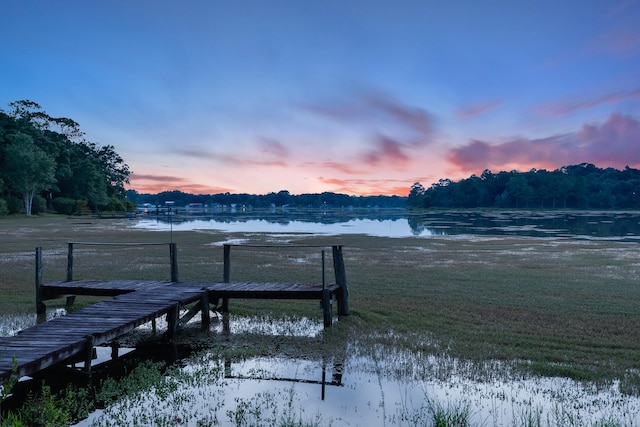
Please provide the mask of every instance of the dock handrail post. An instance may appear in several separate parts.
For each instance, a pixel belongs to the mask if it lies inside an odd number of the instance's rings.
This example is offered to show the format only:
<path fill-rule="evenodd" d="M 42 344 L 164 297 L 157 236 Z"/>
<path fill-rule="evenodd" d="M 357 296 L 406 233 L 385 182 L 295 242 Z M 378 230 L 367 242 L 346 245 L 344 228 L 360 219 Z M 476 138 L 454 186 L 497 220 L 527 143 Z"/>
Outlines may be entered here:
<path fill-rule="evenodd" d="M 35 258 L 35 277 L 36 299 L 36 312 L 40 315 L 46 313 L 46 307 L 43 302 L 42 291 L 41 287 L 43 283 L 42 278 L 42 247 L 36 247 Z"/>
<path fill-rule="evenodd" d="M 68 245 L 67 266 L 67 276 L 66 281 L 72 281 L 73 279 L 73 243 L 69 241 Z"/>
<path fill-rule="evenodd" d="M 224 264 L 223 271 L 223 282 L 225 283 L 229 283 L 230 281 L 230 255 L 231 245 L 227 244 L 223 244 L 223 260 Z"/>
<path fill-rule="evenodd" d="M 223 244 L 223 283 L 230 283 L 230 260 L 231 244 Z M 229 313 L 229 298 L 223 298 L 222 301 L 221 311 L 224 313 Z"/>
<path fill-rule="evenodd" d="M 337 294 L 338 314 L 340 316 L 348 316 L 349 314 L 348 291 L 344 261 L 343 256 L 343 245 L 332 245 L 334 271 L 336 284 L 340 286 L 340 290 Z"/>
<path fill-rule="evenodd" d="M 176 243 L 171 243 L 169 244 L 170 252 L 170 260 L 171 278 L 171 282 L 178 282 L 178 272 L 177 251 L 177 247 Z"/>

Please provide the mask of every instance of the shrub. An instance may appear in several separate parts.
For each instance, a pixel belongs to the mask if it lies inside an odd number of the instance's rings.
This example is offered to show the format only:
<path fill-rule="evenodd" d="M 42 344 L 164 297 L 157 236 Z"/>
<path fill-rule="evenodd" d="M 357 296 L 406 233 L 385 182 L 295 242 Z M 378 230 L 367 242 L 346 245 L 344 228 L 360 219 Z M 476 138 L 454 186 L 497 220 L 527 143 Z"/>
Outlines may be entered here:
<path fill-rule="evenodd" d="M 32 214 L 38 214 L 45 213 L 46 211 L 46 199 L 39 195 L 35 195 L 33 199 L 32 208 Z"/>
<path fill-rule="evenodd" d="M 6 198 L 7 206 L 8 209 L 10 214 L 15 214 L 19 213 L 23 210 L 24 206 L 24 203 L 22 199 L 17 197 L 13 197 L 9 196 L 11 197 Z"/>
<path fill-rule="evenodd" d="M 88 202 L 87 200 L 80 199 L 75 201 L 75 209 L 74 211 L 76 214 L 91 213 Z"/>
<path fill-rule="evenodd" d="M 0 216 L 5 216 L 9 214 L 9 211 L 6 200 L 2 199 L 0 199 Z"/>
<path fill-rule="evenodd" d="M 74 212 L 74 209 L 76 205 L 76 201 L 74 199 L 62 197 L 57 198 L 53 199 L 53 207 L 57 213 L 63 214 L 70 215 Z"/>

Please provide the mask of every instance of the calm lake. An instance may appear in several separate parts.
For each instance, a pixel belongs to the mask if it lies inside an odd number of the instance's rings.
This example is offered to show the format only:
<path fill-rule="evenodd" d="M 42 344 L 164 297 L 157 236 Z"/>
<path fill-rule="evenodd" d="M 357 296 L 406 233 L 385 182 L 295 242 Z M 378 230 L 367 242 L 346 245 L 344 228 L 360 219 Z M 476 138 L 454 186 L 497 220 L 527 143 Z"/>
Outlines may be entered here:
<path fill-rule="evenodd" d="M 284 210 L 286 211 L 223 212 L 212 214 L 207 217 L 200 215 L 190 215 L 185 212 L 173 216 L 161 215 L 136 219 L 134 227 L 163 231 L 216 230 L 228 232 L 261 233 L 300 233 L 333 235 L 358 234 L 385 237 L 484 235 L 515 235 L 535 237 L 562 237 L 584 239 L 600 238 L 640 240 L 640 212 L 546 211 L 509 211 L 465 212 L 437 211 L 417 214 L 402 210 L 311 210 Z"/>

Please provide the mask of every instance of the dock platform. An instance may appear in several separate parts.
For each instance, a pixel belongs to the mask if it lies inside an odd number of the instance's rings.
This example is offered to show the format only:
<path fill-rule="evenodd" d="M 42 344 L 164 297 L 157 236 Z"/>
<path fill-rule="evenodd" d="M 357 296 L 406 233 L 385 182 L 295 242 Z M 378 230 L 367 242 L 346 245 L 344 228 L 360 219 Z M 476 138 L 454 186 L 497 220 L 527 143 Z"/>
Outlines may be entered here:
<path fill-rule="evenodd" d="M 229 299 L 307 299 L 320 301 L 323 312 L 324 327 L 331 326 L 333 319 L 332 304 L 337 301 L 339 316 L 348 315 L 348 298 L 341 247 L 334 247 L 334 267 L 337 283 L 327 284 L 236 282 L 199 282 L 124 280 L 72 280 L 72 247 L 70 243 L 68 262 L 68 280 L 42 284 L 41 248 L 36 248 L 36 305 L 39 312 L 45 308 L 43 301 L 61 297 L 72 298 L 76 295 L 85 295 L 113 297 L 82 309 L 26 329 L 12 337 L 0 337 L 0 381 L 13 375 L 17 377 L 29 376 L 53 366 L 73 360 L 83 360 L 85 372 L 90 373 L 94 346 L 105 345 L 140 326 L 163 316 L 167 319 L 167 337 L 171 339 L 180 325 L 185 323 L 200 313 L 203 327 L 208 327 L 212 307 L 223 312 L 229 312 Z M 230 245 L 225 245 L 225 279 L 228 279 Z M 177 264 L 172 257 L 172 279 L 177 279 Z M 176 254 L 175 244 L 171 244 L 171 253 Z M 184 314 L 188 305 L 194 305 Z"/>

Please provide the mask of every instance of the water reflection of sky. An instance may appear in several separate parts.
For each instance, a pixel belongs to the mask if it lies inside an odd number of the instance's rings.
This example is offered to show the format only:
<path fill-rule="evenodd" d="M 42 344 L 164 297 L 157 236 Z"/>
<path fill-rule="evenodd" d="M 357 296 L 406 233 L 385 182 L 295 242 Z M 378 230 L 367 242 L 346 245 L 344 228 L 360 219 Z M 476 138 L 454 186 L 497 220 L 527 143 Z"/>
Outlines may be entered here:
<path fill-rule="evenodd" d="M 370 236 L 395 238 L 417 236 L 421 237 L 436 236 L 474 235 L 493 236 L 513 235 L 535 237 L 554 237 L 588 239 L 608 239 L 636 241 L 640 239 L 640 212 L 542 211 L 513 211 L 509 212 L 495 211 L 456 211 L 412 213 L 405 211 L 395 211 L 390 214 L 368 214 L 359 216 L 350 213 L 329 215 L 305 214 L 298 213 L 273 215 L 254 213 L 239 216 L 229 215 L 204 218 L 186 215 L 174 217 L 161 216 L 140 218 L 134 223 L 133 227 L 161 231 L 214 230 L 231 233 L 272 233 L 277 234 L 298 233 L 321 235 L 365 234 Z"/>
<path fill-rule="evenodd" d="M 419 235 L 426 236 L 434 235 L 431 230 L 424 228 L 420 230 L 412 230 L 407 218 L 399 219 L 385 219 L 381 220 L 371 219 L 353 219 L 348 221 L 336 223 L 327 223 L 292 220 L 285 222 L 273 222 L 262 219 L 239 221 L 230 221 L 226 222 L 211 220 L 204 220 L 178 221 L 171 223 L 154 219 L 140 219 L 134 227 L 162 231 L 171 231 L 214 230 L 232 233 L 240 232 L 245 233 L 297 233 L 331 235 L 358 234 L 363 234 L 380 237 L 406 237 Z"/>

